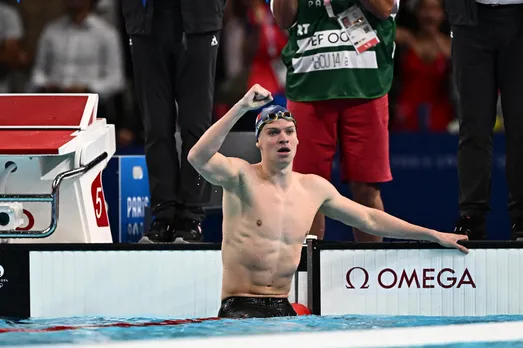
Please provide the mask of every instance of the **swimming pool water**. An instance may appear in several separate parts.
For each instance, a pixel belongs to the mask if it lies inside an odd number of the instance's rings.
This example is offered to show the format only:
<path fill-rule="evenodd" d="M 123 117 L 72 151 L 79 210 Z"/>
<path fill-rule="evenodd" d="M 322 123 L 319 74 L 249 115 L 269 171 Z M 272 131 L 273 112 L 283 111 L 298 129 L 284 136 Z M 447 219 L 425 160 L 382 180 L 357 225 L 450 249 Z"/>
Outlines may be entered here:
<path fill-rule="evenodd" d="M 182 323 L 165 319 L 135 318 L 95 318 L 83 317 L 79 318 L 35 319 L 18 321 L 6 320 L 0 320 L 0 346 L 26 346 L 34 344 L 50 344 L 69 343 L 78 344 L 151 339 L 171 339 L 191 337 L 230 336 L 240 335 L 272 333 L 374 329 L 425 326 L 478 323 L 489 323 L 519 321 L 523 321 L 523 316 L 446 317 L 390 316 L 376 316 L 346 315 L 344 316 L 305 316 L 289 318 L 254 319 L 232 320 L 206 320 L 194 323 Z M 523 347 L 523 342 L 506 342 L 478 344 L 462 344 L 446 345 L 441 347 L 463 348 L 474 347 Z"/>

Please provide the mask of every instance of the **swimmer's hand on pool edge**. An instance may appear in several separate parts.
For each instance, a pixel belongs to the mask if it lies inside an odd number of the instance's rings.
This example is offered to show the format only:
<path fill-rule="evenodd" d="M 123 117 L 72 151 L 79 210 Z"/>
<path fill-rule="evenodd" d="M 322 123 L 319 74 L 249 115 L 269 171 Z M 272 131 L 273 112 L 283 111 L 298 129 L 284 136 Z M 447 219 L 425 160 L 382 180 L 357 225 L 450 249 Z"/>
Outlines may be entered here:
<path fill-rule="evenodd" d="M 356 202 L 340 194 L 331 182 L 321 177 L 314 176 L 312 188 L 316 194 L 322 197 L 323 201 L 320 210 L 325 216 L 373 235 L 383 237 L 399 239 L 416 240 L 421 240 L 438 243 L 442 246 L 447 247 L 454 248 L 466 254 L 469 250 L 457 242 L 469 240 L 467 236 L 454 233 L 443 233 L 438 231 L 413 224 L 396 217 L 384 211 L 367 207 Z"/>
<path fill-rule="evenodd" d="M 456 248 L 466 254 L 468 254 L 469 250 L 462 245 L 457 243 L 460 241 L 467 241 L 469 236 L 451 233 L 446 233 L 436 232 L 435 236 L 436 240 L 437 243 L 445 247 L 451 247 Z"/>

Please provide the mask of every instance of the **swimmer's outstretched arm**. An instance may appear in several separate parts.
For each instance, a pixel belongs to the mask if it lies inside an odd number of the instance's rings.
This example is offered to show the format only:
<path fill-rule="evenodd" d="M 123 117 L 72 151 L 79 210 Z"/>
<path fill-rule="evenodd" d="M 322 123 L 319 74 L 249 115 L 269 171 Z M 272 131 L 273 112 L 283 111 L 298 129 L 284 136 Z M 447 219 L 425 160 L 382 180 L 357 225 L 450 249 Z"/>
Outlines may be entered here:
<path fill-rule="evenodd" d="M 239 102 L 238 102 L 219 120 L 210 127 L 188 153 L 188 162 L 209 182 L 215 185 L 219 185 L 225 188 L 233 186 L 239 176 L 239 169 L 245 161 L 237 158 L 232 158 L 226 157 L 218 152 L 228 134 L 236 122 L 248 111 L 257 109 L 273 100 L 270 92 L 258 85 L 254 85 Z"/>
<path fill-rule="evenodd" d="M 380 210 L 370 208 L 359 204 L 341 195 L 332 184 L 323 178 L 317 177 L 314 189 L 323 196 L 324 200 L 320 210 L 325 215 L 373 235 L 392 238 L 418 240 L 424 240 L 438 243 L 443 246 L 456 248 L 465 253 L 468 253 L 468 249 L 456 242 L 462 240 L 467 240 L 468 236 L 449 233 L 443 233 L 412 224 L 390 215 Z"/>

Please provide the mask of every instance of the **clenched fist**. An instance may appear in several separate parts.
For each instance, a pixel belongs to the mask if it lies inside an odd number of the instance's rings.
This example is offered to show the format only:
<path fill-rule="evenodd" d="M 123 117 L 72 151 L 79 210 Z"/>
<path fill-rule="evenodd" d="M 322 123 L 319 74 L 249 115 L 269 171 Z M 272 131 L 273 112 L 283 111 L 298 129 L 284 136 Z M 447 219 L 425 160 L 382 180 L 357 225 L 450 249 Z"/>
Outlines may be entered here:
<path fill-rule="evenodd" d="M 271 102 L 273 98 L 270 92 L 259 85 L 255 84 L 244 96 L 239 103 L 242 108 L 248 110 L 255 110 Z"/>

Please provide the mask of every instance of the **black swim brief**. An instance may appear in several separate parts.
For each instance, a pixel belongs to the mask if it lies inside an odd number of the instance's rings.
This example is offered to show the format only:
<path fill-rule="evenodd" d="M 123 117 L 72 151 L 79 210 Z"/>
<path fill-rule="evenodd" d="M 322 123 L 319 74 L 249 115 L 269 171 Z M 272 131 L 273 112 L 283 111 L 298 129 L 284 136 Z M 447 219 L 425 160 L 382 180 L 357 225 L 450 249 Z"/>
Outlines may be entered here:
<path fill-rule="evenodd" d="M 239 296 L 235 297 L 229 297 L 222 300 L 221 307 L 218 314 L 218 317 L 223 318 L 265 318 L 274 317 L 295 316 L 297 315 L 287 298 L 274 298 L 244 297 Z"/>

